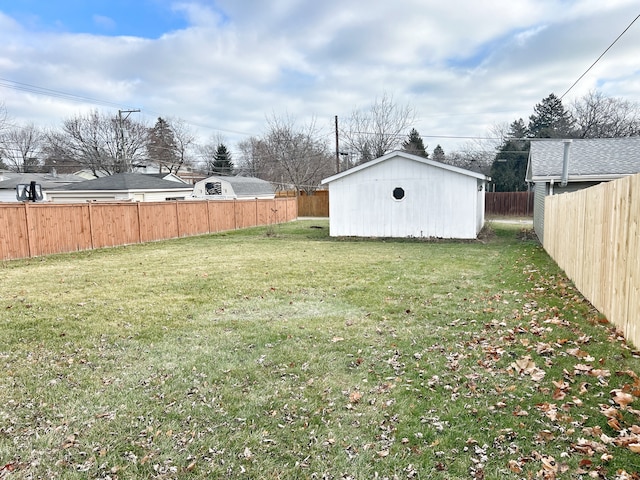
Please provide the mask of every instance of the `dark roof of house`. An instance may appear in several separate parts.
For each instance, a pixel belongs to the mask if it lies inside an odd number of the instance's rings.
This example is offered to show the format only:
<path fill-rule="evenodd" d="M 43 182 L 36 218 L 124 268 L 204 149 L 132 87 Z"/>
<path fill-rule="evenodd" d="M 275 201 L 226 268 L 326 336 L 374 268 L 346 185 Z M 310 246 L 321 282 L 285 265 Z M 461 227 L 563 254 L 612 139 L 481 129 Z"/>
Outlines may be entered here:
<path fill-rule="evenodd" d="M 272 195 L 276 192 L 273 186 L 270 182 L 254 177 L 230 176 L 216 176 L 214 177 L 209 177 L 204 181 L 208 181 L 211 179 L 217 179 L 228 182 L 232 187 L 236 195 Z"/>
<path fill-rule="evenodd" d="M 633 174 L 640 173 L 640 137 L 625 137 L 623 138 L 575 139 L 570 142 L 568 168 L 569 180 L 611 179 Z M 526 179 L 530 181 L 560 179 L 562 175 L 564 154 L 564 139 L 543 139 L 532 140 Z"/>
<path fill-rule="evenodd" d="M 85 180 L 83 177 L 71 174 L 52 174 L 48 173 L 44 174 L 38 173 L 29 173 L 13 174 L 4 174 L 5 177 L 11 177 L 0 182 L 0 189 L 15 189 L 18 184 L 29 184 L 33 181 L 41 185 L 41 188 L 46 189 L 51 189 L 65 185 L 81 182 Z"/>
<path fill-rule="evenodd" d="M 191 185 L 158 178 L 152 175 L 132 173 L 120 173 L 118 174 L 102 177 L 60 187 L 52 190 L 77 191 L 93 191 L 97 190 L 108 191 L 148 190 L 190 189 L 194 188 Z"/>
<path fill-rule="evenodd" d="M 184 181 L 179 175 L 171 173 L 165 172 L 161 173 L 144 173 L 144 175 L 148 175 L 152 176 L 156 178 L 164 179 L 174 181 L 174 182 L 186 184 L 187 182 Z"/>

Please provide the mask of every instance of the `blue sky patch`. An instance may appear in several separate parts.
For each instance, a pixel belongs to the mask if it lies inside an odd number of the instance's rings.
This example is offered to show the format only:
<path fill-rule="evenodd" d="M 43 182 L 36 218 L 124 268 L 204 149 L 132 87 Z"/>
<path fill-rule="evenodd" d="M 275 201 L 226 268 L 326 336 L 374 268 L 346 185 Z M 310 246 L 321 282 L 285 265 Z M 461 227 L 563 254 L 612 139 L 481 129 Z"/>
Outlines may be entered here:
<path fill-rule="evenodd" d="M 157 38 L 168 32 L 188 27 L 186 19 L 182 13 L 172 9 L 171 2 L 163 0 L 33 0 L 8 1 L 0 0 L 0 11 L 11 16 L 31 30 L 77 33 L 85 33 L 110 36 L 134 36 L 146 38 Z"/>

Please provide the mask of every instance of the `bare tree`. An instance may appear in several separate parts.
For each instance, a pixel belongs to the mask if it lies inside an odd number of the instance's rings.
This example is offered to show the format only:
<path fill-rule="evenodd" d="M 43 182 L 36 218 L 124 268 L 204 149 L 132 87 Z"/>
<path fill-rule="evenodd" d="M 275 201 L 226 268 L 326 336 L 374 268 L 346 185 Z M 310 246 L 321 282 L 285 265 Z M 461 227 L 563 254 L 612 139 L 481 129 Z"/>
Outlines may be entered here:
<path fill-rule="evenodd" d="M 267 119 L 268 131 L 262 138 L 253 138 L 239 144 L 240 152 L 239 166 L 241 170 L 251 171 L 254 175 L 278 185 L 282 188 L 292 188 L 309 192 L 315 190 L 322 179 L 334 173 L 334 156 L 329 150 L 314 120 L 304 125 L 298 125 L 295 120 L 290 117 L 278 117 L 274 115 Z"/>
<path fill-rule="evenodd" d="M 179 163 L 173 167 L 175 167 L 174 173 L 176 173 L 184 166 L 193 164 L 194 162 L 195 136 L 193 132 L 184 121 L 185 120 L 175 118 L 177 119 L 168 119 L 174 134 L 176 151 Z"/>
<path fill-rule="evenodd" d="M 74 159 L 80 168 L 87 168 L 95 174 L 99 172 L 108 175 L 116 173 L 132 171 L 134 166 L 144 163 L 147 143 L 148 130 L 145 125 L 130 118 L 115 117 L 104 114 L 95 110 L 85 115 L 78 115 L 64 121 L 61 132 L 52 132 L 48 137 L 48 149 L 66 160 Z"/>
<path fill-rule="evenodd" d="M 257 137 L 251 137 L 238 143 L 239 155 L 236 166 L 236 171 L 242 175 L 256 177 L 264 179 L 270 179 L 277 178 L 278 176 L 275 162 L 272 162 L 269 156 L 268 149 L 265 141 Z"/>
<path fill-rule="evenodd" d="M 592 91 L 573 103 L 573 116 L 576 121 L 577 133 L 580 138 L 598 138 L 635 136 L 640 134 L 640 104 L 619 98 L 606 97 L 600 92 Z"/>
<path fill-rule="evenodd" d="M 28 124 L 20 128 L 19 126 L 7 129 L 0 135 L 0 146 L 3 163 L 10 169 L 15 172 L 33 172 L 38 170 L 42 160 L 44 140 L 44 136 L 42 132 L 32 124 Z"/>
<path fill-rule="evenodd" d="M 392 97 L 385 93 L 380 99 L 376 99 L 369 109 L 365 111 L 356 109 L 352 113 L 346 128 L 340 130 L 340 134 L 347 149 L 359 156 L 358 163 L 363 163 L 383 155 L 395 149 L 399 149 L 407 133 L 415 119 L 415 111 L 410 105 L 401 106 L 395 103 Z"/>

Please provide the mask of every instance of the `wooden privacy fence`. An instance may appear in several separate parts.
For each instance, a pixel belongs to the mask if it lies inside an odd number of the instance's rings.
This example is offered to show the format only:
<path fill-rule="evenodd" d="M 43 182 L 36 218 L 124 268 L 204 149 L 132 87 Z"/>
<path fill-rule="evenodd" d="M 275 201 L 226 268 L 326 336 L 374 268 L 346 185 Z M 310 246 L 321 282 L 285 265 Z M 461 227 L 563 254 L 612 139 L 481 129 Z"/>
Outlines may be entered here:
<path fill-rule="evenodd" d="M 518 216 L 533 216 L 533 192 L 487 192 L 485 198 L 485 215 Z M 326 190 L 318 190 L 309 195 L 305 192 L 300 192 L 297 197 L 298 207 L 298 215 L 302 217 L 329 217 L 329 192 Z M 296 197 L 296 191 L 282 191 L 277 194 L 280 197 Z"/>
<path fill-rule="evenodd" d="M 60 204 L 50 203 L 35 204 L 23 203 L 0 203 L 0 260 L 34 257 L 43 255 L 138 243 L 197 235 L 256 226 L 288 222 L 297 218 L 297 205 L 295 197 L 259 200 L 198 201 Z"/>
<path fill-rule="evenodd" d="M 534 203 L 533 192 L 487 192 L 485 195 L 485 215 L 520 216 L 532 216 Z"/>
<path fill-rule="evenodd" d="M 298 211 L 298 216 L 303 217 L 329 217 L 329 194 L 328 190 L 317 190 L 311 193 L 300 191 L 296 196 L 296 191 L 287 190 L 289 191 L 279 191 L 277 194 L 278 197 L 297 197 Z"/>
<path fill-rule="evenodd" d="M 543 244 L 546 250 L 588 300 L 617 327 L 623 332 L 627 340 L 640 348 L 640 174 L 601 184 L 577 192 L 545 197 L 544 236 Z"/>

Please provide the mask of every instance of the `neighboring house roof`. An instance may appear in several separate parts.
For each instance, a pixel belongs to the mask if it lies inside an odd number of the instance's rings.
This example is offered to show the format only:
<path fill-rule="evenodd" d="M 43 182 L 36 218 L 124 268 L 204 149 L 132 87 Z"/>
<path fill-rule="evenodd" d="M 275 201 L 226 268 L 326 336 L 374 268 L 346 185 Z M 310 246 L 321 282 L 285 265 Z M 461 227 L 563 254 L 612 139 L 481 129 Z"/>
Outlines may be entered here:
<path fill-rule="evenodd" d="M 139 190 L 165 190 L 172 189 L 191 190 L 192 186 L 184 183 L 156 178 L 154 175 L 130 173 L 122 173 L 113 175 L 102 177 L 60 187 L 52 190 L 77 191 L 116 191 Z"/>
<path fill-rule="evenodd" d="M 600 181 L 609 180 L 640 172 L 640 137 L 623 137 L 619 138 L 574 139 L 570 142 L 568 168 L 568 181 Z M 553 180 L 560 180 L 562 176 L 565 139 L 532 139 L 527 170 L 526 180 L 532 182 L 541 182 Z"/>
<path fill-rule="evenodd" d="M 23 174 L 13 174 L 11 178 L 5 180 L 0 182 L 0 189 L 15 189 L 18 184 L 29 184 L 33 181 L 41 185 L 41 189 L 50 189 L 74 183 L 83 182 L 85 178 L 71 174 L 46 174 L 27 173 Z"/>
<path fill-rule="evenodd" d="M 150 174 L 144 173 L 144 175 L 148 175 L 152 176 L 156 178 L 177 182 L 182 184 L 186 184 L 189 183 L 185 181 L 174 173 L 168 173 L 164 172 L 166 173 L 152 173 Z"/>
<path fill-rule="evenodd" d="M 386 161 L 392 158 L 400 157 L 430 166 L 472 177 L 481 180 L 490 180 L 490 178 L 481 173 L 475 172 L 450 165 L 419 156 L 400 151 L 393 151 L 381 157 L 359 165 L 322 180 L 321 184 L 326 184 L 348 176 Z"/>

